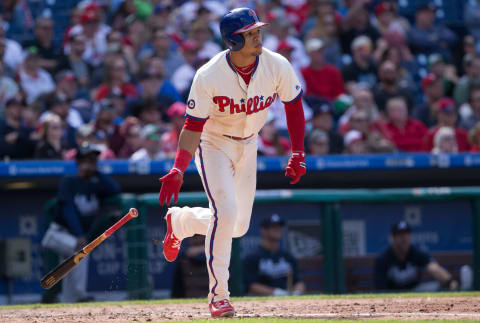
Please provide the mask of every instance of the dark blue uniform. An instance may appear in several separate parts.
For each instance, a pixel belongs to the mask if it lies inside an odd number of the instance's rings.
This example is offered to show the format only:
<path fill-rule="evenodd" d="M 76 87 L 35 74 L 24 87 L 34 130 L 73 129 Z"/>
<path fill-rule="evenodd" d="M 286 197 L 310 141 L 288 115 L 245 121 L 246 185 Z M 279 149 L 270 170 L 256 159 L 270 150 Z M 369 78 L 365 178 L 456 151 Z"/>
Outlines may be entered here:
<path fill-rule="evenodd" d="M 405 260 L 403 261 L 399 260 L 394 253 L 391 246 L 385 251 L 375 260 L 375 270 L 374 274 L 375 286 L 377 290 L 403 290 L 415 288 L 420 283 L 421 275 L 426 266 L 432 261 L 430 255 L 415 247 L 411 246 Z"/>
<path fill-rule="evenodd" d="M 293 274 L 292 279 L 293 285 L 299 281 L 299 277 L 297 265 L 295 258 L 288 252 L 280 249 L 273 253 L 261 246 L 257 250 L 248 256 L 245 261 L 244 273 L 246 290 L 248 290 L 252 283 L 258 283 L 266 285 L 273 288 L 287 289 L 287 282 L 288 272 L 291 270 Z"/>
<path fill-rule="evenodd" d="M 108 176 L 96 171 L 96 174 L 87 180 L 76 176 L 67 176 L 62 179 L 59 185 L 58 197 L 60 208 L 60 213 L 56 221 L 67 228 L 74 236 L 86 236 L 94 225 L 99 208 L 103 199 L 120 193 L 120 187 Z"/>

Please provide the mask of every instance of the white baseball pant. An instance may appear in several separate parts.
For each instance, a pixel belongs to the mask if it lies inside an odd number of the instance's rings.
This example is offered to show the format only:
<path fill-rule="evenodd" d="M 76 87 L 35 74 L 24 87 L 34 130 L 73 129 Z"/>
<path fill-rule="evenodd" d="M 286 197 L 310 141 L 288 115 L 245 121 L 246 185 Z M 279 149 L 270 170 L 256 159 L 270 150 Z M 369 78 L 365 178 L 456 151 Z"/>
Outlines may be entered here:
<path fill-rule="evenodd" d="M 198 234 L 206 235 L 205 244 L 205 249 L 209 279 L 209 291 L 208 298 L 210 302 L 229 298 L 228 285 L 232 238 L 241 237 L 248 231 L 256 187 L 257 149 L 257 134 L 247 139 L 238 141 L 224 136 L 204 133 L 195 157 L 195 163 L 202 180 L 209 202 L 209 208 L 193 207 L 171 207 L 173 232 L 178 239 L 183 239 Z"/>

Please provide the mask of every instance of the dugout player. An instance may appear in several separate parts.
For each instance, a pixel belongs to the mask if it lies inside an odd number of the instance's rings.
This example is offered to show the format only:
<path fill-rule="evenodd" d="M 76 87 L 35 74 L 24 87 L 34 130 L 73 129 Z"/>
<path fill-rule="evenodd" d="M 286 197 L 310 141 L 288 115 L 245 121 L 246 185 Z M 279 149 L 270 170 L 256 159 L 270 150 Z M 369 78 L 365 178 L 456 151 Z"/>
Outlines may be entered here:
<path fill-rule="evenodd" d="M 42 240 L 42 245 L 58 251 L 61 257 L 71 256 L 73 252 L 82 248 L 93 235 L 93 230 L 105 220 L 99 212 L 103 200 L 120 193 L 120 187 L 108 176 L 97 171 L 97 162 L 100 151 L 94 146 L 85 141 L 78 149 L 76 156 L 77 174 L 63 177 L 60 182 L 57 196 L 58 202 L 58 213 L 54 221 L 58 226 L 67 230 L 69 235 L 65 238 L 65 234 L 60 230 L 53 230 L 51 225 Z M 88 255 L 62 280 L 62 292 L 61 301 L 66 302 L 73 302 L 94 300 L 87 295 L 88 267 Z M 73 236 L 77 244 L 68 246 L 68 242 L 73 239 L 68 236 Z M 51 246 L 53 242 L 58 245 L 64 243 L 64 246 Z"/>
<path fill-rule="evenodd" d="M 291 184 L 297 183 L 306 172 L 304 146 L 305 121 L 301 98 L 303 92 L 292 66 L 284 57 L 262 47 L 262 36 L 260 27 L 267 24 L 259 21 L 254 9 L 238 8 L 229 12 L 221 18 L 220 27 L 223 40 L 228 49 L 218 54 L 199 69 L 194 78 L 187 103 L 186 121 L 180 135 L 176 157 L 172 169 L 160 179 L 162 183 L 159 195 L 159 203 L 170 205 L 172 195 L 176 204 L 183 179 L 183 175 L 193 156 L 209 200 L 210 208 L 190 207 L 171 207 L 166 214 L 167 230 L 163 244 L 163 252 L 167 261 L 174 261 L 177 257 L 182 239 L 198 234 L 205 235 L 205 248 L 207 267 L 209 275 L 209 308 L 213 317 L 232 317 L 235 311 L 229 300 L 228 281 L 232 238 L 243 236 L 248 230 L 256 187 L 257 147 L 258 133 L 266 121 L 269 106 L 278 98 L 284 103 L 292 150 L 285 174 L 291 178 Z"/>
<path fill-rule="evenodd" d="M 458 290 L 458 282 L 452 278 L 452 275 L 435 261 L 429 254 L 411 245 L 411 229 L 406 221 L 400 221 L 392 226 L 391 233 L 391 245 L 380 255 L 376 258 L 375 262 L 374 277 L 376 289 L 380 291 L 397 290 L 424 291 L 435 291 L 445 287 L 451 290 Z M 436 279 L 437 281 L 421 283 L 421 275 L 424 270 Z"/>
<path fill-rule="evenodd" d="M 276 296 L 299 295 L 305 293 L 305 284 L 299 278 L 297 263 L 294 257 L 288 251 L 284 250 L 280 247 L 280 243 L 283 237 L 284 220 L 280 218 L 276 213 L 262 220 L 261 227 L 262 242 L 260 246 L 246 258 L 244 265 L 244 272 L 246 288 L 248 294 L 262 296 Z"/>

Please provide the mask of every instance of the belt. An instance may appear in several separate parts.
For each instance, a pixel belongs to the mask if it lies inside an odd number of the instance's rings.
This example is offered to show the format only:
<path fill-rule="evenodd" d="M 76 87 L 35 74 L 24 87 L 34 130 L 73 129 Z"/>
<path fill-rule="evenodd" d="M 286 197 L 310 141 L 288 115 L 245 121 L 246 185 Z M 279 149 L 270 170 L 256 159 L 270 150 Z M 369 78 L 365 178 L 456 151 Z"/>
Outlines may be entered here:
<path fill-rule="evenodd" d="M 246 137 L 239 137 L 227 135 L 224 134 L 223 136 L 228 137 L 226 138 L 232 139 L 238 141 L 240 141 L 245 140 L 250 138 L 254 135 L 253 132 L 250 136 Z"/>

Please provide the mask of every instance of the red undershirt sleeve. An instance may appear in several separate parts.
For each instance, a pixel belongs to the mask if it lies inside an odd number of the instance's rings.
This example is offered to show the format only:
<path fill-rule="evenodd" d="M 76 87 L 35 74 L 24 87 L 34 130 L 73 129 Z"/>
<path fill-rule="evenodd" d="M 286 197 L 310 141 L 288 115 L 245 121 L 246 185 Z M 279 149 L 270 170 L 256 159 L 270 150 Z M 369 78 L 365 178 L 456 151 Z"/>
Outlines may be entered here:
<path fill-rule="evenodd" d="M 206 121 L 208 120 L 208 118 L 206 119 L 197 118 L 187 115 L 186 114 L 186 119 L 183 128 L 189 130 L 197 132 L 202 132 Z"/>
<path fill-rule="evenodd" d="M 305 124 L 305 120 L 302 101 L 300 97 L 298 99 L 284 104 L 285 111 L 286 115 L 287 126 L 289 134 L 292 147 L 292 152 L 297 151 L 304 151 Z"/>

